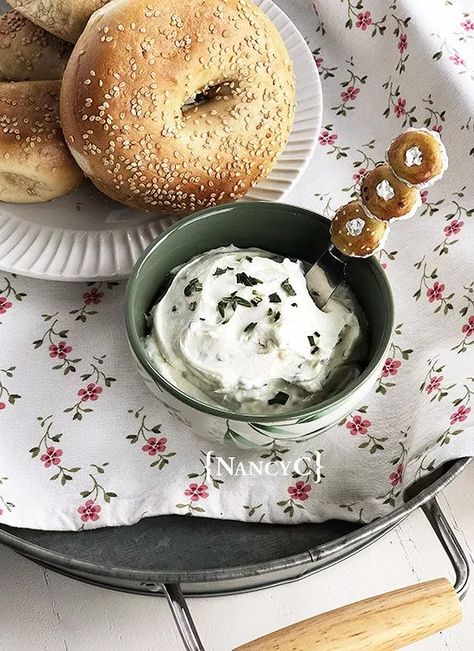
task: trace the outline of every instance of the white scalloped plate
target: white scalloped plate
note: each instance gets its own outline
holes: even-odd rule
[[[85,183],[78,191],[48,203],[38,204],[0,204],[0,269],[32,277],[55,280],[70,281],[94,280],[125,277],[129,274],[138,257],[149,243],[176,220],[172,217],[159,219],[146,213],[140,213],[108,199],[101,194],[89,183]],[[287,145],[270,175],[251,190],[244,199],[281,201],[298,180],[312,156],[321,124],[322,112],[322,96],[320,80],[310,51],[299,31],[281,9],[270,0],[255,0],[276,26],[284,40],[294,65],[297,89],[297,108],[293,128]],[[3,1],[0,5],[0,14],[5,7]]]

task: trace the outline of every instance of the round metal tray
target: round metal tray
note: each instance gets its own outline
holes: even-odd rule
[[[105,528],[78,532],[53,532],[0,526],[0,542],[11,547],[24,556],[71,577],[105,587],[142,594],[162,594],[162,584],[180,584],[185,595],[210,595],[252,590],[296,579],[334,564],[374,542],[416,509],[429,501],[464,469],[471,459],[461,459],[445,465],[410,487],[405,493],[405,503],[385,517],[364,526],[342,521],[331,521],[319,524],[276,525],[172,516],[162,516],[144,519],[133,526]]]
[[[467,590],[469,581],[469,566],[467,558],[437,503],[434,496],[444,488],[467,466],[471,459],[465,458],[446,464],[409,487],[404,494],[404,504],[388,515],[370,524],[362,525],[341,521],[330,521],[320,524],[276,525],[172,516],[162,516],[145,519],[132,526],[107,528],[77,532],[52,532],[0,526],[0,542],[9,546],[24,556],[54,571],[78,580],[106,588],[138,594],[166,596],[186,649],[190,651],[205,651],[183,596],[208,596],[254,590],[295,580],[320,570],[348,557],[380,538],[417,508],[422,507],[434,530],[452,562],[456,574],[455,589],[461,598]]]

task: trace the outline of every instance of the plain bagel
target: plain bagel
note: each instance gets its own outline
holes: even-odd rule
[[[95,12],[78,42],[65,70],[61,92],[61,118],[66,141],[81,168],[100,190],[114,199],[133,207],[159,213],[189,213],[207,206],[236,200],[270,172],[287,141],[293,121],[295,105],[295,83],[291,61],[279,33],[263,12],[247,0],[117,0]]]
[[[17,11],[10,11],[0,16],[0,81],[48,80],[61,78],[72,48],[70,44],[47,32],[42,28],[34,24]]]
[[[65,145],[59,124],[59,81],[27,81],[21,82],[0,83],[0,201],[18,203],[30,203],[46,201],[67,193],[78,187],[84,178]]]
[[[110,0],[7,0],[9,5],[21,13],[35,24],[49,32],[68,42],[75,43],[84,29],[88,20],[94,11]]]

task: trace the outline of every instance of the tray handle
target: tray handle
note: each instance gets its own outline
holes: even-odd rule
[[[190,612],[183,594],[180,585],[176,583],[162,583],[162,589],[164,594],[170,607],[176,624],[184,645],[186,651],[205,651],[199,636]]]
[[[238,647],[235,651],[315,651],[391,651],[426,637],[461,621],[460,601],[448,579],[436,579],[360,601],[300,622]]]
[[[470,569],[467,557],[435,497],[421,507],[452,563],[456,578],[454,587],[446,578],[421,583],[351,604],[290,626],[238,647],[233,651],[312,651],[316,648],[320,651],[389,651],[399,649],[408,644],[424,638],[460,622],[462,615],[460,601],[467,592],[470,576]],[[180,586],[176,584],[162,584],[162,588],[170,606],[185,647],[187,651],[204,651]]]
[[[442,510],[436,497],[434,497],[422,506],[424,513],[431,525],[452,564],[455,574],[455,578],[454,589],[461,601],[468,591],[470,580],[470,565],[467,556]]]

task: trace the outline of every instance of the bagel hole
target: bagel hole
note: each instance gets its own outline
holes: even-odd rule
[[[197,107],[208,103],[214,100],[219,100],[220,98],[232,96],[235,91],[236,86],[236,82],[232,80],[222,82],[216,82],[205,86],[198,90],[185,101],[181,108],[182,112],[185,113]]]

